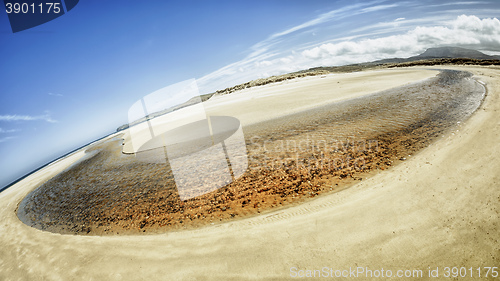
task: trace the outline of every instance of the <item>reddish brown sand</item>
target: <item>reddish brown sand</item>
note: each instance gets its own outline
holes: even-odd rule
[[[184,201],[179,199],[173,176],[168,164],[157,164],[138,162],[133,155],[121,154],[121,138],[115,138],[87,149],[87,157],[48,181],[25,198],[19,208],[18,214],[22,221],[36,228],[53,232],[96,235],[115,234],[156,233],[224,222],[290,206],[326,193],[336,192],[410,157],[461,121],[465,120],[479,105],[483,95],[482,88],[465,73],[446,72],[438,78],[339,103],[335,105],[307,111],[245,127],[245,133],[250,167],[243,176],[221,189]]]

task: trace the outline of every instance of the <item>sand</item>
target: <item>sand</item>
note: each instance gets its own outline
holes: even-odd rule
[[[290,279],[290,268],[307,269],[366,267],[375,270],[422,269],[426,278],[429,266],[432,270],[439,266],[441,277],[445,266],[459,266],[474,267],[497,266],[500,253],[498,228],[500,203],[500,163],[495,159],[500,153],[500,78],[500,70],[486,67],[451,67],[445,67],[471,71],[488,86],[488,95],[480,109],[456,131],[447,135],[401,164],[341,192],[321,197],[297,206],[269,214],[190,231],[172,232],[160,235],[99,237],[63,235],[40,231],[29,227],[19,221],[15,213],[18,202],[31,190],[75,161],[81,152],[53,164],[28,177],[0,194],[0,279],[43,280],[127,280],[148,279],[185,280],[206,279],[214,280],[277,279]]]

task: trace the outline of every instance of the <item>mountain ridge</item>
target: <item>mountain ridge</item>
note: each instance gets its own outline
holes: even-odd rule
[[[482,60],[500,60],[500,55],[494,56],[488,55],[476,50],[463,48],[459,47],[446,46],[442,47],[435,47],[426,49],[424,52],[418,55],[407,58],[392,58],[373,61],[367,64],[380,63],[393,63],[410,62],[420,60],[430,59],[457,58],[475,59]]]

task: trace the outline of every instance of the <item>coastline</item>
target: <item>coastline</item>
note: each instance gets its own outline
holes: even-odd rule
[[[495,266],[500,252],[498,241],[499,208],[498,173],[500,166],[495,156],[500,154],[499,134],[500,92],[500,70],[490,67],[471,67],[445,66],[449,68],[469,70],[487,84],[488,93],[482,106],[469,120],[407,161],[346,190],[270,214],[186,232],[161,235],[97,237],[62,235],[37,230],[20,223],[15,214],[15,205],[35,186],[69,164],[62,161],[35,173],[0,194],[1,215],[4,219],[0,222],[1,260],[0,277],[32,279],[42,276],[49,279],[94,278],[117,280],[124,278],[151,278],[164,275],[170,279],[180,279],[188,273],[194,278],[203,277],[213,280],[262,278],[287,279],[292,266],[303,269],[326,265],[339,268],[347,268],[356,264],[369,267],[416,268],[426,269],[430,266]]]
[[[248,168],[233,182],[219,188],[198,194],[188,200],[182,199],[181,192],[197,192],[198,188],[206,188],[206,183],[196,187],[197,183],[221,181],[223,175],[212,172],[200,177],[190,176],[188,189],[184,190],[174,181],[173,170],[167,162],[157,162],[158,155],[163,155],[163,147],[135,155],[121,154],[121,143],[118,138],[101,142],[86,152],[93,153],[80,163],[49,180],[22,200],[17,216],[26,224],[41,230],[64,234],[93,235],[119,235],[152,234],[192,229],[241,219],[296,205],[318,196],[336,192],[387,169],[413,155],[475,111],[482,100],[483,92],[469,77],[469,73],[443,70],[435,77],[363,96],[356,92],[347,91],[348,99],[329,103],[244,127],[246,147],[242,147],[248,158]],[[266,106],[277,106],[296,92],[294,88],[275,93],[283,86],[275,84],[252,102]],[[203,163],[193,164],[189,159],[175,165],[177,170],[188,173]],[[197,156],[205,163],[217,163],[218,153],[206,153]],[[314,89],[316,84],[334,85],[338,83],[316,79],[309,86]],[[380,76],[387,80],[387,72],[364,73],[362,77]],[[395,80],[400,81],[400,74],[407,76],[411,69],[395,73]],[[338,90],[333,89],[321,95],[339,95]],[[333,78],[347,84],[351,77],[343,79]],[[245,101],[241,106],[249,108]],[[270,95],[275,101],[267,99]],[[154,157],[151,163],[148,157]]]

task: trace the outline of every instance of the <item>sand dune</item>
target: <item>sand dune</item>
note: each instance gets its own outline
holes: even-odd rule
[[[500,255],[499,231],[500,189],[500,163],[496,158],[500,153],[500,69],[484,67],[442,67],[470,71],[487,85],[488,94],[481,108],[456,131],[447,135],[401,164],[341,192],[321,197],[306,203],[270,214],[194,230],[147,236],[118,236],[98,237],[63,235],[45,232],[29,227],[19,221],[15,212],[17,205],[26,194],[82,156],[82,152],[78,152],[33,174],[0,194],[0,280],[133,280],[144,279],[183,280],[208,279],[212,280],[279,279],[290,279],[290,268],[307,269],[368,267],[373,270],[423,269],[424,279],[428,279],[428,268],[434,269],[439,266],[441,277],[445,266],[486,267],[497,266]],[[395,75],[392,81],[387,76],[387,83],[401,84],[401,75]],[[376,78],[377,72],[366,73]]]

